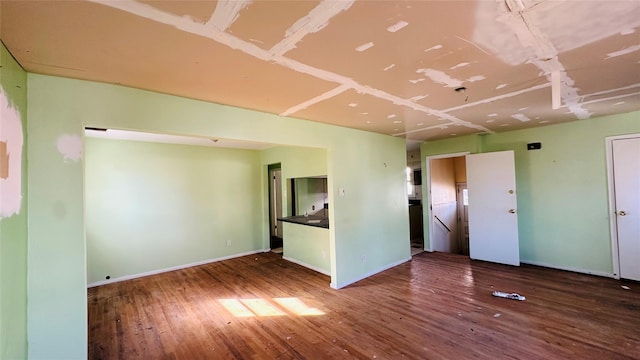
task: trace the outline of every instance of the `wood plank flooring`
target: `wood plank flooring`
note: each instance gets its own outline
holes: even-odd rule
[[[409,262],[340,290],[330,289],[328,277],[283,260],[278,254],[264,253],[89,289],[89,359],[632,359],[640,359],[640,284],[525,265],[519,268],[474,261],[462,256],[438,253],[420,253]],[[493,290],[516,292],[527,297],[525,302],[492,297]]]

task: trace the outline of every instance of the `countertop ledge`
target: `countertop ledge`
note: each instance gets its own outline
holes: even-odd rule
[[[298,216],[294,216],[278,218],[277,220],[285,222],[293,223],[297,224],[317,227],[329,229],[329,222],[328,218],[324,217],[311,215],[307,216],[300,215]]]

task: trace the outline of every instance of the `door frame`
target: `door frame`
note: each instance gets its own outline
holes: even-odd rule
[[[428,225],[428,231],[423,233],[424,245],[423,247],[426,252],[433,252],[431,243],[432,237],[433,239],[434,218],[432,210],[431,181],[431,174],[430,161],[438,159],[452,158],[464,156],[471,154],[471,152],[461,152],[428,156],[425,159],[425,163],[426,191],[426,195],[428,200],[426,204],[428,206],[423,206],[423,214],[426,210]],[[423,193],[423,204],[425,195]]]
[[[630,134],[606,137],[605,140],[607,180],[608,193],[609,213],[610,233],[612,254],[613,276],[616,279],[620,279],[620,263],[618,243],[617,223],[615,194],[613,160],[613,140],[619,140],[636,138],[640,138],[640,133]]]

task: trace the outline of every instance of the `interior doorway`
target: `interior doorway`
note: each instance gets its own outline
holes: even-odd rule
[[[270,247],[271,251],[278,253],[283,253],[283,231],[282,222],[277,219],[282,217],[282,188],[281,163],[268,165],[269,193],[269,209]]]
[[[469,255],[467,206],[469,201],[465,201],[467,193],[466,180],[466,171],[465,154],[453,154],[440,157],[431,157],[427,159],[428,170],[430,214],[429,231],[429,240],[430,250],[465,255]]]

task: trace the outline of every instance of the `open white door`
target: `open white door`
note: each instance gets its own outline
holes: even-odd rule
[[[620,277],[640,281],[640,162],[640,137],[638,138],[621,139],[613,141],[613,164],[615,199],[615,210],[620,273]]]
[[[469,246],[470,258],[475,259],[518,266],[520,265],[518,233],[514,151],[503,151],[499,152],[466,155],[468,195],[469,237]]]

